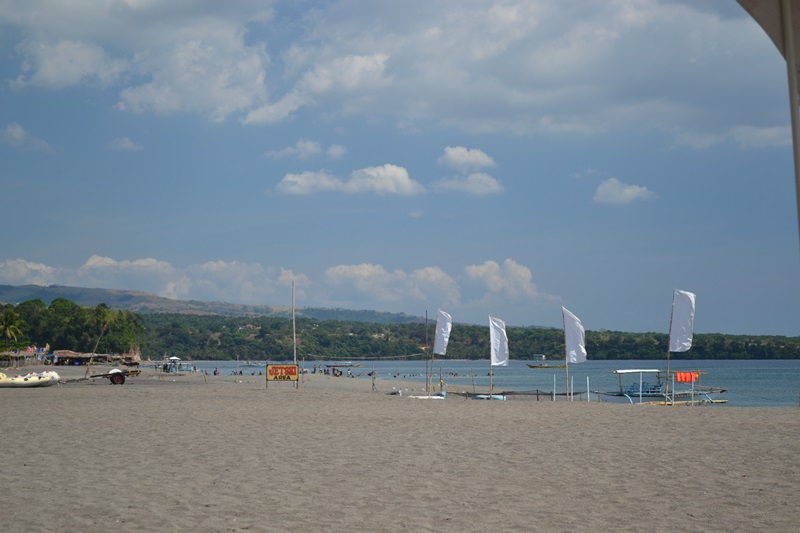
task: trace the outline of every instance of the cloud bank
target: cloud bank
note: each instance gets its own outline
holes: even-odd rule
[[[530,305],[552,300],[553,296],[540,292],[534,283],[531,270],[509,258],[500,263],[488,260],[481,264],[465,266],[461,272],[447,272],[440,267],[429,266],[409,271],[398,269],[391,270],[380,264],[369,263],[333,265],[325,269],[318,279],[290,269],[233,261],[213,261],[181,267],[153,258],[118,261],[110,257],[93,255],[76,269],[66,269],[19,259],[0,260],[0,283],[14,285],[60,285],[143,291],[174,299],[189,299],[258,305],[285,305],[293,281],[300,306],[316,307],[389,310],[414,314],[427,307],[446,307],[462,321],[467,323],[471,318],[471,308],[506,305],[510,299]],[[474,317],[478,321],[485,310],[481,310]]]

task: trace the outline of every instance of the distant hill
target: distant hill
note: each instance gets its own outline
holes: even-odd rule
[[[130,311],[143,314],[169,313],[190,314],[203,314],[229,316],[291,316],[291,308],[283,306],[261,306],[190,300],[178,300],[162,297],[149,293],[138,291],[92,288],[72,287],[57,285],[46,286],[30,285],[18,286],[0,285],[0,302],[16,304],[35,299],[40,299],[47,305],[57,298],[64,298],[82,306],[95,307],[100,304],[105,304],[112,309]],[[352,310],[303,307],[296,309],[296,315],[321,320],[333,320],[384,323],[411,323],[424,321],[424,317],[413,316],[401,313],[388,313],[369,310]]]

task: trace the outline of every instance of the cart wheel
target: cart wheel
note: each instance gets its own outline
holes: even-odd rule
[[[116,373],[110,377],[110,380],[111,384],[115,384],[119,385],[124,384],[125,380],[125,375],[121,373]]]

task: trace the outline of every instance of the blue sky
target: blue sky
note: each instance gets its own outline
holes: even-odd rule
[[[590,330],[668,331],[673,288],[697,293],[696,333],[800,335],[800,267],[785,62],[756,22],[733,0],[685,1],[376,1],[152,0],[101,1],[5,0],[0,1],[0,169],[5,227],[0,254],[0,283],[80,286],[141,290],[172,298],[291,306],[291,283],[295,280],[297,305],[430,314],[442,307],[458,322],[485,324],[490,313],[512,326],[561,326],[563,304]]]

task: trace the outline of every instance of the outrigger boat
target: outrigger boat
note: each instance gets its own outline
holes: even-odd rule
[[[726,389],[711,387],[704,387],[699,385],[699,377],[703,372],[696,371],[669,373],[670,377],[679,383],[690,383],[692,387],[679,389],[671,384],[667,396],[665,384],[666,372],[656,369],[620,369],[611,372],[619,376],[619,389],[610,391],[592,391],[597,397],[599,401],[605,402],[629,404],[667,404],[674,405],[679,404],[690,405],[724,403],[728,400],[718,398]],[[624,377],[638,376],[638,380],[623,380]]]

